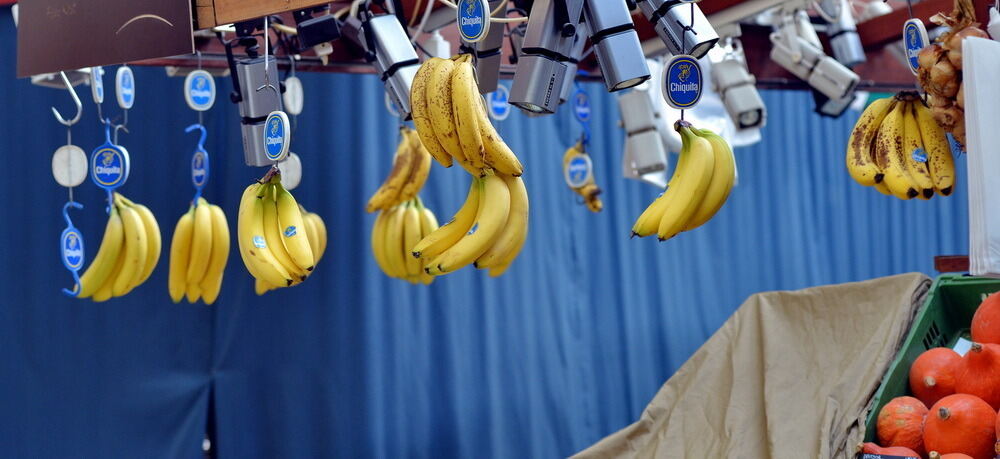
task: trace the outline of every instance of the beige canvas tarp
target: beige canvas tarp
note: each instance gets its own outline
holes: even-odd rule
[[[791,458],[852,458],[864,434],[864,421],[870,400],[897,352],[930,285],[928,277],[913,273],[865,281],[786,292],[771,292],[752,295],[720,329],[661,387],[638,421],[576,455],[580,458]]]

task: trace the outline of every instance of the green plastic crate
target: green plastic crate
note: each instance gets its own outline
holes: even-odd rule
[[[884,405],[897,396],[911,395],[908,385],[909,369],[915,359],[926,350],[936,347],[951,347],[961,338],[969,339],[969,329],[973,315],[985,296],[1000,290],[1000,280],[949,274],[938,276],[929,291],[924,304],[918,314],[899,354],[891,365],[875,395],[875,400],[872,410],[867,416],[865,441],[875,441],[877,415]]]

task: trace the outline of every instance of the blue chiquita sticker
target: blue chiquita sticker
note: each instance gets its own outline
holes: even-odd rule
[[[202,70],[194,70],[186,77],[184,85],[184,93],[186,101],[191,109],[198,111],[207,111],[213,106],[216,95],[216,89],[214,80],[209,72]]]
[[[84,248],[82,234],[75,228],[66,228],[62,234],[61,241],[61,247],[62,261],[65,267],[71,271],[78,271],[82,266],[84,262]]]
[[[913,74],[917,74],[919,67],[917,56],[922,49],[927,46],[928,38],[925,27],[921,20],[913,17],[905,22],[903,28],[903,38],[907,62],[910,69]]]
[[[673,58],[665,68],[663,80],[663,92],[665,101],[672,107],[678,109],[689,109],[695,106],[700,99],[702,92],[702,72],[700,66],[695,58],[689,55],[678,55]]]
[[[581,155],[577,155],[570,160],[566,165],[564,172],[566,183],[572,188],[579,188],[584,186],[589,182],[592,172],[592,162],[588,156]]]
[[[113,189],[122,185],[127,178],[127,171],[128,167],[126,155],[121,149],[115,146],[106,144],[94,151],[91,157],[91,176],[93,181],[100,187],[106,189]]]
[[[133,72],[129,66],[121,66],[116,73],[116,94],[119,106],[123,109],[129,109],[133,106],[135,98],[135,84]]]
[[[509,103],[509,90],[504,84],[498,84],[496,91],[486,94],[486,100],[490,115],[495,120],[502,121],[508,118],[511,112],[511,107]]]
[[[266,119],[264,134],[265,153],[267,158],[272,161],[280,161],[286,157],[290,147],[289,136],[289,123],[287,115],[283,112],[279,111],[274,111]]]
[[[192,181],[194,186],[199,189],[204,187],[207,182],[209,174],[209,164],[207,154],[202,151],[196,151],[192,156],[191,170],[192,172]]]
[[[574,105],[574,113],[578,121],[582,123],[586,123],[590,121],[592,112],[589,97],[583,90],[577,90],[573,97]]]
[[[257,248],[262,249],[267,248],[267,244],[265,238],[262,236],[257,235],[259,236],[253,236],[252,241],[253,245]]]
[[[297,230],[295,226],[290,226],[285,229],[283,233],[285,237],[289,238],[293,237],[297,234]]]
[[[457,4],[457,18],[460,35],[465,42],[474,43],[481,41],[486,37],[489,31],[490,23],[489,17],[490,13],[490,9],[487,0],[459,0]]]

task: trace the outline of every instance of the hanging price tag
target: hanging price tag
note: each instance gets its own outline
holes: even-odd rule
[[[92,181],[98,186],[108,191],[109,195],[114,190],[124,184],[128,177],[130,165],[127,150],[111,142],[110,133],[110,124],[105,125],[106,142],[92,151],[90,164]]]
[[[926,28],[920,19],[912,18],[905,22],[903,28],[903,36],[904,44],[908,66],[913,74],[916,75],[919,69],[919,65],[917,57],[919,53],[928,43],[928,38]]]
[[[702,92],[702,72],[700,66],[695,58],[689,55],[678,55],[671,59],[669,63],[664,69],[662,92],[665,100],[671,107],[678,109],[689,109],[695,106],[700,99]]]
[[[284,107],[287,113],[291,115],[299,115],[302,111],[304,103],[304,93],[301,81],[295,76],[290,76],[284,80],[285,88],[285,92],[283,96]]]
[[[588,123],[591,118],[591,106],[589,100],[589,96],[585,92],[578,88],[573,97],[574,103],[574,113],[578,121],[582,123]]]
[[[287,156],[290,145],[290,127],[287,115],[281,111],[273,111],[267,116],[264,134],[265,155],[268,159],[275,162],[281,161]]]
[[[295,189],[301,183],[302,169],[302,165],[299,156],[291,151],[285,159],[277,164],[277,166],[281,174],[281,181],[283,186],[290,191]]]
[[[90,78],[92,97],[96,105],[103,103],[104,99],[103,74],[104,72],[102,67],[91,67]]]
[[[85,257],[83,237],[81,233],[73,224],[67,211],[71,208],[82,209],[82,205],[72,201],[66,203],[63,208],[63,215],[66,222],[67,226],[63,231],[60,238],[60,253],[62,262],[65,268],[70,271],[74,279],[74,286],[73,290],[62,288],[64,294],[75,297],[79,292],[81,288],[78,272],[84,264]]]
[[[485,39],[489,32],[490,24],[489,18],[490,14],[489,4],[487,0],[459,0],[456,8],[457,21],[461,37],[466,43],[476,43]]]
[[[81,148],[75,145],[70,144],[59,147],[53,155],[52,160],[52,170],[55,180],[62,186],[70,188],[80,185],[87,178],[87,156]]]
[[[196,111],[207,111],[213,106],[216,96],[216,88],[214,80],[210,73],[204,70],[194,70],[185,77],[184,88],[184,93],[185,99],[190,108]]]
[[[485,94],[488,111],[491,117],[497,121],[502,121],[508,118],[511,112],[511,107],[509,103],[509,90],[504,84],[498,84],[497,89],[493,92]]]
[[[119,106],[123,109],[131,109],[134,103],[135,91],[134,75],[130,67],[126,66],[121,66],[116,73],[116,95]]]

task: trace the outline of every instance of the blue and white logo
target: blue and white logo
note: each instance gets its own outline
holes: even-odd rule
[[[265,239],[263,236],[257,235],[252,237],[252,242],[255,247],[259,249],[263,249],[267,248],[267,244]]]
[[[912,157],[914,161],[922,163],[926,163],[928,159],[927,155],[924,149],[920,148],[916,148],[912,153]]]
[[[511,112],[511,107],[509,103],[509,90],[504,84],[498,84],[496,91],[486,94],[486,101],[490,116],[495,120],[502,121],[508,118]]]
[[[577,90],[574,96],[574,112],[576,119],[582,123],[586,123],[590,121],[591,117],[591,106],[589,100],[589,96],[581,90]]]
[[[487,0],[460,0],[457,4],[457,18],[460,34],[464,41],[470,43],[475,43],[484,39],[488,35],[490,24],[490,10]]]
[[[268,116],[265,123],[264,135],[265,153],[267,158],[272,161],[279,161],[285,158],[289,149],[289,132],[288,119],[284,112],[274,111]]]
[[[191,168],[193,185],[198,189],[200,189],[204,187],[208,180],[209,174],[209,160],[208,155],[206,152],[198,150],[192,156]]]
[[[129,66],[121,66],[116,73],[116,94],[119,105],[122,109],[129,109],[133,107],[135,96],[135,85],[133,72]]]
[[[668,105],[677,109],[689,109],[696,105],[702,95],[702,72],[700,66],[695,58],[689,55],[678,55],[673,58],[665,68],[663,82],[663,94]]]
[[[63,231],[61,238],[61,248],[62,260],[66,268],[71,271],[77,271],[83,266],[84,260],[84,248],[82,234],[75,228],[68,228]]]
[[[283,233],[286,238],[290,238],[295,236],[297,234],[297,230],[295,226],[288,226],[283,232]]]
[[[103,71],[102,67],[91,67],[91,71],[90,78],[92,95],[93,99],[96,104],[101,104],[104,100]]]
[[[928,40],[926,29],[920,19],[913,18],[904,23],[903,34],[904,46],[908,65],[913,73],[916,74],[919,68],[917,56],[922,49],[927,46]]]
[[[584,155],[575,155],[566,165],[564,171],[564,177],[568,185],[572,188],[580,188],[587,184],[590,180],[592,173],[592,162],[588,156]]]
[[[118,187],[123,184],[127,177],[127,160],[123,151],[116,147],[105,145],[94,151],[91,158],[91,175],[92,179],[99,187],[107,189],[113,189]]]
[[[216,95],[216,89],[214,80],[209,72],[202,70],[194,70],[186,77],[184,85],[185,91],[185,98],[191,109],[198,111],[207,111],[213,106]]]

